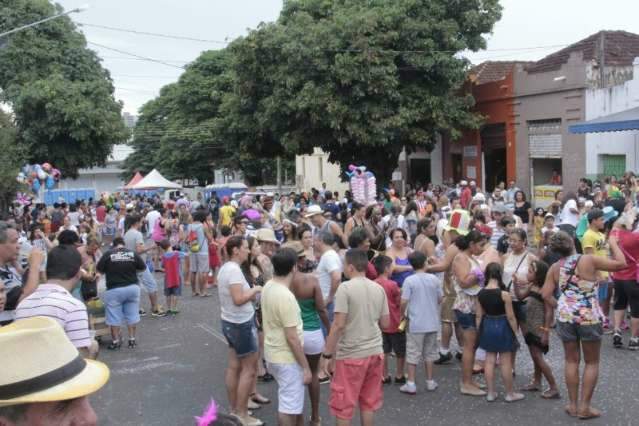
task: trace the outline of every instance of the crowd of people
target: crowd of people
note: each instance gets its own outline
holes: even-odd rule
[[[564,345],[568,415],[585,419],[602,415],[590,404],[597,380],[602,336],[609,333],[616,348],[624,347],[624,332],[630,327],[629,350],[639,350],[639,290],[636,259],[639,255],[636,206],[639,187],[632,172],[619,179],[611,177],[599,183],[582,178],[576,191],[558,191],[550,206],[534,208],[514,181],[484,192],[474,181],[410,188],[402,195],[392,187],[384,190],[377,203],[361,204],[348,193],[338,194],[323,188],[301,193],[198,197],[162,200],[159,196],[116,194],[70,204],[16,206],[6,221],[0,221],[0,327],[0,335],[34,317],[54,318],[82,358],[95,359],[99,351],[90,329],[87,304],[102,302],[111,335],[108,350],[121,350],[126,326],[127,348],[137,348],[136,326],[147,311],[142,307],[141,288],[148,295],[150,316],[178,315],[183,288],[190,288],[190,297],[207,297],[217,287],[223,334],[230,346],[225,381],[231,414],[241,425],[263,425],[253,413],[271,401],[257,391],[257,382],[275,382],[278,390],[278,422],[283,425],[304,424],[305,386],[310,400],[310,424],[319,425],[320,383],[330,383],[329,409],[339,424],[349,424],[358,406],[362,425],[372,425],[375,411],[382,407],[384,390],[394,382],[405,395],[438,390],[437,372],[453,362],[461,362],[460,393],[497,401],[495,368],[499,366],[507,403],[521,401],[531,391],[550,401],[562,398],[553,370],[544,358],[550,346],[553,331]],[[516,356],[529,356],[535,369],[528,385],[516,390],[513,380]],[[426,386],[421,387],[417,371],[423,364]],[[0,392],[0,421],[9,417],[4,407]],[[49,327],[36,322],[22,327]],[[585,364],[583,376],[579,375],[581,358]],[[526,344],[529,355],[518,352]]]

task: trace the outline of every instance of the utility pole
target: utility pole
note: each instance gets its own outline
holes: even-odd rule
[[[277,167],[277,178],[276,176],[277,183],[278,193],[281,193],[282,186],[281,175],[281,157],[279,156],[278,155],[276,159]]]
[[[0,33],[0,38],[4,37],[9,35],[41,24],[73,13],[79,13],[88,9],[88,4],[56,15],[51,16],[41,20],[28,24],[24,25],[2,33]]]

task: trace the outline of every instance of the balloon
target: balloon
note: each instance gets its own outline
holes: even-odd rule
[[[41,186],[40,183],[40,181],[36,179],[36,180],[33,181],[32,187],[33,191],[37,193],[39,190]]]
[[[242,215],[248,218],[249,220],[254,221],[258,220],[261,218],[261,214],[257,211],[254,209],[249,209],[245,211],[244,211]]]
[[[57,181],[61,178],[61,173],[59,169],[57,169],[53,168],[51,173],[54,179]]]
[[[38,176],[36,171],[32,171],[30,174],[30,177],[34,179],[36,179]]]
[[[50,172],[52,168],[51,164],[49,163],[43,163],[42,165],[42,169],[46,171],[44,172]]]
[[[55,182],[54,178],[50,175],[46,178],[46,187],[47,189],[51,189],[55,186]]]

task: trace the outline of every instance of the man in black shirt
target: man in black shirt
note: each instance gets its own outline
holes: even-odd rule
[[[139,310],[140,290],[137,273],[146,269],[145,263],[138,254],[126,248],[123,239],[118,237],[113,240],[113,248],[106,252],[98,262],[96,269],[101,273],[105,274],[107,291],[104,296],[106,312],[106,324],[110,326],[113,341],[107,348],[113,350],[118,349],[121,345],[120,327],[123,321],[127,322],[129,337],[128,346],[133,349],[137,344],[135,339],[136,325],[140,320]]]

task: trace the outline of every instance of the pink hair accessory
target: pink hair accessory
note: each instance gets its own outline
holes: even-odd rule
[[[213,398],[210,403],[202,414],[201,416],[194,416],[197,422],[197,426],[208,426],[217,420],[217,406]]]

